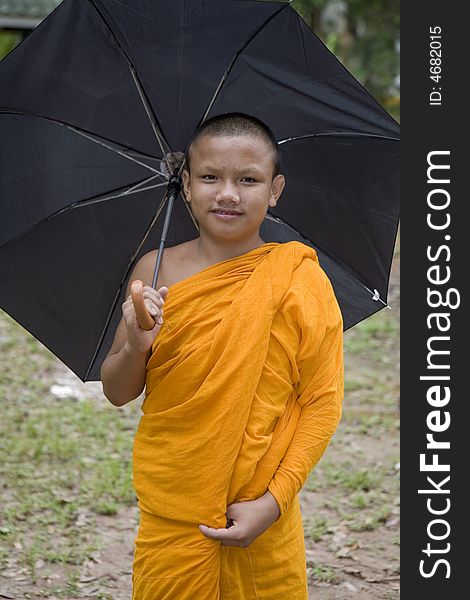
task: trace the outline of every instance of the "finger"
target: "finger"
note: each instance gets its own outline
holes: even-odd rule
[[[152,314],[157,314],[161,312],[160,308],[153,300],[149,299],[144,299],[144,303],[148,311]]]
[[[169,291],[167,287],[165,286],[161,286],[158,291],[163,299],[164,301],[168,297]]]
[[[209,538],[214,540],[221,541],[228,544],[236,545],[240,543],[240,538],[239,533],[235,531],[235,526],[228,529],[224,528],[215,529],[204,525],[199,525],[199,528],[204,535]]]
[[[144,294],[143,295],[145,299],[149,299],[151,300],[160,307],[164,304],[164,300],[161,296],[156,290],[150,289],[148,290],[144,290]]]
[[[163,310],[157,306],[150,300],[146,300],[145,305],[148,311],[155,320],[157,324],[161,325],[162,323],[163,325]]]
[[[163,286],[157,290],[151,286],[147,285],[146,285],[144,286],[143,287],[143,291],[156,296],[157,297],[162,297],[162,293],[165,289],[167,292],[167,287]]]
[[[144,302],[145,306],[149,312],[155,320],[162,319],[163,315],[163,308],[157,304],[156,305],[155,300],[147,298]]]

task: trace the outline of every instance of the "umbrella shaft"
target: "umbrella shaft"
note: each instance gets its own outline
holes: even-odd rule
[[[164,221],[158,253],[157,260],[152,282],[152,287],[155,288],[162,259],[172,211],[174,202],[181,188],[181,179],[178,173],[178,169],[175,169],[168,186],[168,203]]]

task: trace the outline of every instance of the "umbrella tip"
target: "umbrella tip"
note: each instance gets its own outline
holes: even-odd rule
[[[384,306],[390,310],[392,310],[392,307],[386,302],[384,302],[380,296],[380,292],[374,288],[374,292],[373,293],[369,291],[372,295],[372,300],[374,300],[376,302],[381,301]]]
[[[372,300],[375,301],[380,301],[384,306],[385,307],[391,310],[391,306],[380,298],[380,293],[378,290],[374,288],[373,292],[368,288],[366,286],[362,286],[369,291],[372,295]]]

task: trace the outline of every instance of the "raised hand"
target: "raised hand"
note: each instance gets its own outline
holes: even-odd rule
[[[146,285],[144,286],[140,280],[135,280],[131,286],[131,294],[122,305],[123,315],[127,331],[127,342],[131,349],[138,352],[145,353],[150,349],[162,326],[163,322],[163,305],[165,300],[168,295],[168,288],[163,286],[159,290],[155,290],[150,286]]]

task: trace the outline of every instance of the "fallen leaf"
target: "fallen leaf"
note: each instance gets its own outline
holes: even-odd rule
[[[396,576],[390,576],[379,578],[368,578],[365,580],[369,583],[381,583],[389,581],[395,581],[400,580],[400,576],[398,575],[394,575]]]
[[[98,576],[89,576],[91,577],[86,577],[79,580],[80,583],[88,583],[94,581],[100,577]]]
[[[364,579],[364,577],[359,569],[356,569],[351,567],[347,567],[343,569],[345,573],[346,573],[359,578]]]
[[[400,523],[400,519],[396,517],[391,517],[393,518],[389,518],[386,522],[385,525],[387,528],[391,528],[394,527]]]

